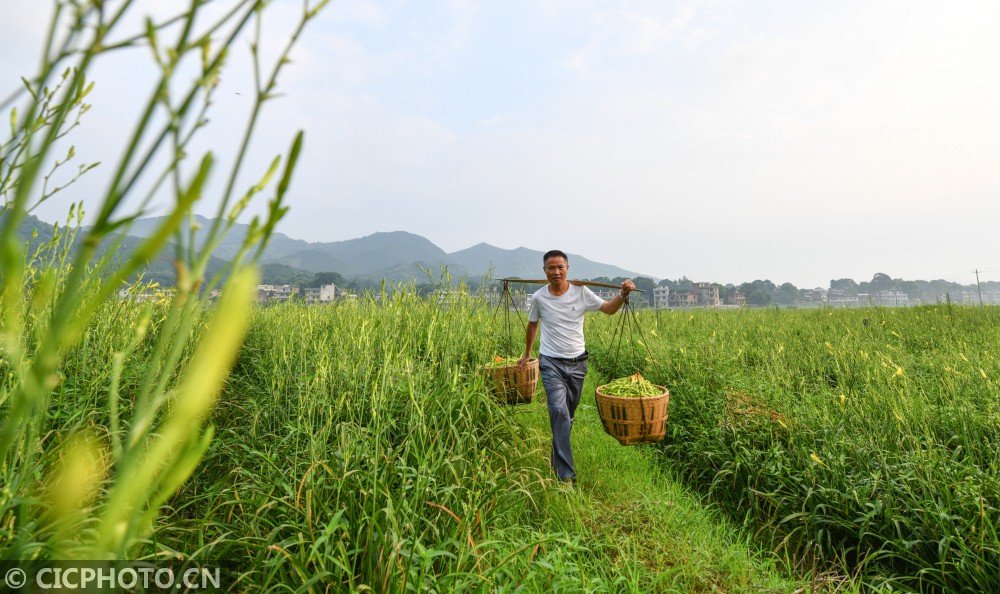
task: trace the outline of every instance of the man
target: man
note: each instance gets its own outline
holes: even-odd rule
[[[583,329],[585,312],[601,311],[612,316],[620,309],[626,297],[636,287],[630,278],[622,283],[620,293],[610,301],[603,300],[586,287],[571,285],[568,281],[569,263],[566,254],[558,250],[552,250],[543,255],[543,268],[549,284],[535,292],[532,296],[526,331],[526,346],[524,355],[517,363],[522,367],[527,363],[540,325],[542,331],[539,352],[539,368],[545,392],[553,437],[552,465],[559,480],[574,483],[576,479],[570,442],[570,433],[576,409],[579,403],[587,369],[586,362],[588,355],[585,346]]]

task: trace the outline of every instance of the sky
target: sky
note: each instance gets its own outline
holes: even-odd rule
[[[735,283],[760,279],[824,288],[833,279],[870,280],[876,272],[907,280],[944,278],[966,284],[1000,278],[1000,67],[1000,4],[994,0],[951,2],[917,0],[820,2],[783,1],[551,0],[334,0],[308,25],[278,86],[282,96],[266,104],[241,186],[252,184],[275,155],[286,152],[296,130],[304,130],[305,146],[289,195],[290,211],[277,230],[308,241],[338,241],[396,229],[417,233],[450,253],[484,242],[503,248],[560,249],[658,278]],[[74,196],[100,194],[152,80],[148,50],[103,57],[93,70],[92,110],[71,137],[80,156],[103,164],[73,188]],[[236,43],[197,148],[231,161],[254,91],[247,39]],[[0,1],[0,101],[34,70],[50,12],[46,2]],[[265,16],[263,54],[272,55],[301,12],[301,0],[276,0]],[[139,2],[132,25],[147,7],[160,15],[181,10],[186,2]],[[35,213],[50,221],[64,218],[68,202],[51,202]],[[214,202],[207,196],[201,214],[214,215]],[[211,187],[220,195],[225,175],[217,174]]]

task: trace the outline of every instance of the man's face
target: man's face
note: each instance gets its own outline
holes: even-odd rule
[[[568,264],[564,258],[560,256],[554,256],[547,259],[543,268],[547,278],[550,283],[560,283],[566,279],[569,268]]]

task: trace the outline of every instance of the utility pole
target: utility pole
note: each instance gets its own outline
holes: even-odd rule
[[[979,272],[976,268],[975,272],[977,280],[977,287],[979,298],[981,308],[983,305],[983,303],[979,278]]]

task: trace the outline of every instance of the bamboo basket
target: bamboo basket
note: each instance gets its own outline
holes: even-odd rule
[[[494,396],[501,402],[513,405],[531,403],[537,386],[539,375],[539,362],[537,358],[530,358],[523,369],[513,365],[502,367],[483,367],[483,372],[486,378],[486,382]]]
[[[657,385],[662,391],[662,395],[647,397],[617,397],[602,393],[603,384],[596,389],[596,399],[600,417],[606,432],[624,445],[647,442],[661,442],[665,437],[668,412],[669,392],[665,387]]]

